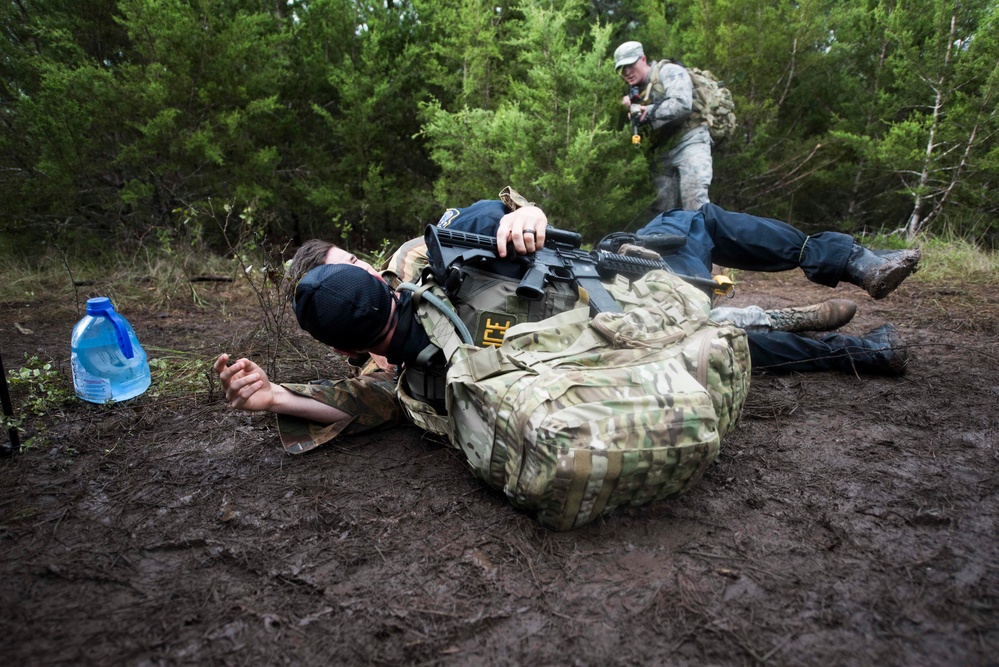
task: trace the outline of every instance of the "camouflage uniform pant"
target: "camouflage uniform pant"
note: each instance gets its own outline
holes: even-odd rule
[[[724,306],[712,308],[709,315],[710,319],[716,322],[729,323],[748,332],[767,332],[772,330],[773,322],[765,310],[758,306],[753,305],[741,308]]]
[[[708,191],[712,178],[711,138],[707,126],[702,126],[692,130],[682,137],[677,145],[667,151],[662,151],[654,157],[652,164],[652,181],[657,194],[655,209],[663,212],[679,208],[686,210],[696,210],[709,201]]]

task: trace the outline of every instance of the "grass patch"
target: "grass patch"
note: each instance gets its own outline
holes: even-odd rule
[[[149,366],[154,380],[146,394],[153,399],[164,397],[187,396],[205,392],[211,394],[218,384],[211,368],[212,359],[205,359],[201,354],[182,350],[177,350],[146,345],[145,349],[149,358]]]
[[[42,298],[64,302],[67,307],[74,307],[82,317],[87,298],[98,296],[108,296],[120,313],[139,309],[147,311],[168,311],[177,306],[193,304],[197,307],[217,306],[208,295],[237,296],[224,293],[235,289],[238,295],[249,288],[243,265],[234,258],[189,249],[179,252],[158,248],[143,248],[133,253],[125,253],[109,250],[93,254],[64,252],[60,247],[50,247],[34,258],[20,254],[0,245],[0,302],[32,301]],[[266,263],[262,260],[252,261],[248,266],[264,267]],[[199,282],[213,277],[216,281]],[[227,286],[220,293],[219,284]]]
[[[25,450],[42,443],[48,443],[47,420],[60,420],[64,418],[64,408],[73,403],[75,399],[75,393],[70,375],[56,368],[51,362],[40,359],[37,355],[29,357],[26,354],[21,367],[7,369],[7,379],[12,401],[14,405],[13,416],[0,415],[0,428],[6,431],[12,428],[22,431],[26,423],[32,424],[31,433],[20,443]]]
[[[979,284],[999,284],[999,253],[984,250],[965,240],[945,240],[933,237],[922,244],[923,254],[920,271],[913,277],[919,281],[928,283],[945,282],[955,282]]]

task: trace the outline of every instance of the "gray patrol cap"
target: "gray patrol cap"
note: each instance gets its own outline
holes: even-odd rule
[[[641,43],[637,41],[631,41],[621,44],[614,52],[615,69],[618,70],[625,66],[630,65],[636,62],[645,55],[643,47]]]

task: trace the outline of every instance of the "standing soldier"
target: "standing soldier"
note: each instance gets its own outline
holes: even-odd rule
[[[690,74],[685,67],[667,60],[649,62],[639,41],[629,41],[620,45],[614,52],[615,68],[628,84],[632,92],[621,99],[634,125],[651,127],[653,131],[652,146],[655,151],[651,168],[653,184],[657,192],[656,211],[667,211],[677,208],[695,210],[709,202],[708,189],[712,179],[712,142],[707,120],[702,115],[693,113],[693,82]]]

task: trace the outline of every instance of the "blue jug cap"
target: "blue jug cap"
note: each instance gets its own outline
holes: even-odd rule
[[[96,317],[101,316],[107,317],[114,329],[117,342],[120,349],[125,358],[130,359],[134,357],[134,350],[126,331],[124,320],[115,310],[113,305],[108,297],[96,297],[87,300],[86,311],[88,315]]]
[[[88,315],[99,315],[103,311],[110,310],[114,310],[113,305],[108,297],[97,297],[88,299],[86,306],[86,311]]]

